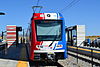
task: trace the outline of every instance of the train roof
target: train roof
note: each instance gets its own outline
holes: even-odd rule
[[[37,20],[41,20],[39,19],[43,20],[47,20],[45,19],[50,20],[52,20],[50,19],[55,20],[61,20],[63,18],[61,14],[59,13],[33,13],[33,18]]]

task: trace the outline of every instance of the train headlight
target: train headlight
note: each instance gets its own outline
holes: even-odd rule
[[[36,45],[36,48],[40,49],[43,48],[43,45]]]
[[[56,48],[62,48],[64,46],[61,44],[57,45],[56,44]]]
[[[40,14],[40,17],[44,17],[44,15],[42,14]]]
[[[51,17],[51,15],[49,14],[47,14],[47,17]]]

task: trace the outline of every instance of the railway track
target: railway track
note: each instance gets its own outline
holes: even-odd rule
[[[75,57],[76,59],[77,57],[77,62],[78,64],[78,59],[84,60],[85,61],[89,63],[91,63],[92,67],[94,65],[100,66],[100,50],[98,49],[87,48],[83,47],[69,46],[68,47],[68,54]]]

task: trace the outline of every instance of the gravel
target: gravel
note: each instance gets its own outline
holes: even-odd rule
[[[58,63],[59,63],[64,67],[92,67],[92,64],[79,59],[78,60],[78,64],[77,62],[77,58],[76,58],[72,56],[68,55],[68,58],[64,60],[59,60]],[[93,67],[100,67],[100,66],[97,66],[93,65]]]

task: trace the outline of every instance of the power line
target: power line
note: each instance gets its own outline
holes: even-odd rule
[[[66,3],[68,2],[66,0],[62,0]]]
[[[38,5],[40,0],[37,1],[37,7]]]
[[[66,9],[69,9],[70,8],[80,1],[81,0],[74,0],[67,5],[61,10],[58,12],[62,12]]]
[[[32,7],[34,12],[35,13],[38,7],[39,9],[40,7],[39,13],[41,11],[42,7],[43,6],[38,6],[40,1],[41,0],[37,0],[37,2],[36,6],[34,6]]]

